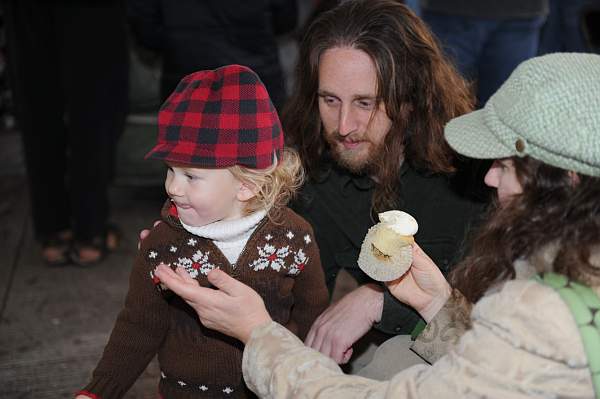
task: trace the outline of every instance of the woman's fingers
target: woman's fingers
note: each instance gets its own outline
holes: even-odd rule
[[[261,297],[251,288],[235,279],[219,269],[212,270],[208,275],[208,281],[218,289],[202,287],[184,269],[179,267],[174,272],[170,267],[161,264],[156,268],[155,275],[160,279],[162,283],[182,298],[197,312],[201,322],[207,327],[221,332],[246,342],[254,328],[271,320],[266,310]]]
[[[197,290],[201,288],[196,281],[182,268],[178,267],[176,271],[174,271],[168,266],[160,263],[155,270],[155,276],[159,278],[160,282],[168,288],[187,301],[192,302],[196,302],[198,296],[202,294],[202,290]]]
[[[208,281],[223,292],[231,296],[238,296],[242,293],[246,292],[248,287],[246,285],[235,279],[223,271],[219,269],[213,269],[208,274]]]

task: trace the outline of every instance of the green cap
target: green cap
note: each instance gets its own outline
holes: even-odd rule
[[[488,101],[483,109],[453,119],[445,126],[445,137],[450,146],[459,153],[469,157],[481,159],[493,159],[517,156],[528,156],[553,166],[593,176],[600,176],[600,55],[581,53],[556,53],[530,59],[519,65],[508,79]]]

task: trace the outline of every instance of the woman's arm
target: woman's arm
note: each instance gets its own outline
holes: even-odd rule
[[[450,296],[451,290],[450,286],[440,270],[427,254],[415,243],[413,246],[413,262],[410,268],[402,277],[387,284],[389,290],[392,295],[402,302],[414,308],[421,316],[425,321],[429,322],[443,306]]]
[[[459,291],[454,289],[450,297],[425,328],[417,337],[411,347],[411,349],[424,359],[431,364],[435,362],[448,353],[450,349],[471,326],[470,319],[473,304],[466,299]]]
[[[528,282],[514,282],[506,289],[481,300],[473,311],[473,326],[448,353],[432,366],[419,365],[408,368],[387,381],[377,381],[351,375],[344,375],[333,360],[305,346],[292,334],[276,323],[265,324],[255,329],[244,351],[243,366],[244,378],[249,388],[261,397],[276,398],[336,399],[365,398],[397,399],[482,397],[497,398],[541,398],[553,396],[592,397],[593,389],[584,351],[570,313],[559,297],[546,287],[537,287]]]

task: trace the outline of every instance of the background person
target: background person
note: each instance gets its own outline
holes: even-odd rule
[[[466,79],[475,83],[478,105],[482,106],[509,76],[516,66],[528,59],[537,55],[541,29],[548,14],[549,7],[548,0],[508,0],[501,2],[490,0],[420,0],[423,19],[440,41],[445,51]]]
[[[32,0],[15,0],[2,3],[6,14],[10,77],[15,99],[15,108],[22,134],[31,201],[35,237],[42,243],[41,256],[48,265],[63,265],[73,261],[80,265],[90,265],[102,260],[108,250],[116,249],[118,242],[118,231],[109,224],[110,207],[108,190],[113,174],[117,139],[121,134],[127,113],[128,87],[128,51],[127,30],[124,4],[122,0],[105,0],[76,2],[63,0],[44,1]]]
[[[213,69],[230,64],[240,64],[247,65],[257,73],[267,88],[274,104],[280,110],[286,98],[285,82],[278,51],[277,36],[290,32],[296,27],[298,16],[298,5],[296,0],[255,0],[251,2],[232,0],[180,0],[175,2],[168,0],[128,0],[128,15],[131,26],[137,40],[146,48],[156,51],[162,56],[161,93],[161,102],[165,100],[183,77],[195,71]]]

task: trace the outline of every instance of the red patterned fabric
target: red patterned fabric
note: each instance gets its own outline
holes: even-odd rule
[[[196,167],[221,168],[238,165],[256,169],[263,169],[272,165],[275,158],[280,159],[284,139],[280,121],[266,89],[256,74],[249,68],[238,65],[229,65],[214,70],[200,71],[184,77],[175,90],[161,107],[159,114],[158,144],[144,157],[178,163]]]
[[[92,399],[101,399],[101,397],[93,393],[89,392],[85,390],[79,390],[75,395],[75,396],[82,395],[86,396]]]

